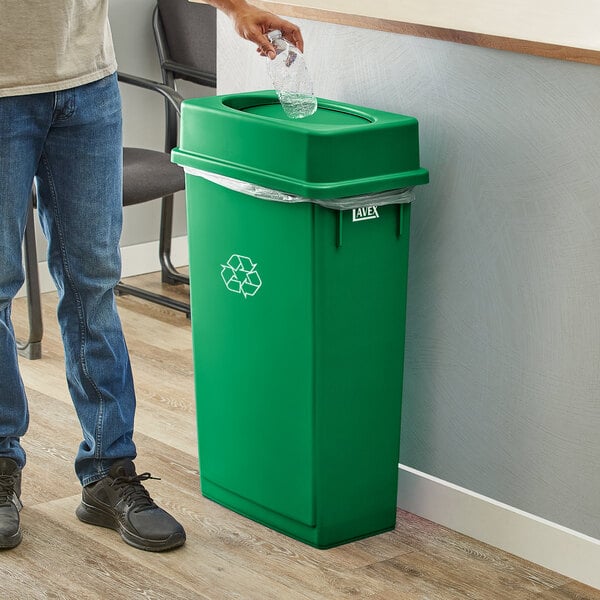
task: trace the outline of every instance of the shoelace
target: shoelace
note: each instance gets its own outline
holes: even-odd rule
[[[140,512],[152,508],[156,506],[148,492],[142,484],[142,482],[150,479],[157,480],[161,478],[152,477],[151,474],[146,472],[135,476],[120,476],[115,478],[110,485],[116,489],[121,497],[130,505],[134,505],[134,512]]]
[[[16,477],[15,473],[10,475],[0,475],[0,504],[5,504],[11,501],[13,497],[14,489],[16,482]]]

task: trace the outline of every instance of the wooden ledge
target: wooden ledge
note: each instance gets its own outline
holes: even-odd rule
[[[254,4],[262,8],[283,16],[305,19],[382,31],[446,41],[539,56],[561,60],[600,65],[600,51],[526,40],[437,27],[364,16],[308,7],[296,6],[280,2],[275,2],[264,0],[253,0]]]

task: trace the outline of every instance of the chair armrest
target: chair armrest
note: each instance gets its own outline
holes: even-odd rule
[[[166,59],[162,63],[163,70],[171,71],[175,77],[180,77],[187,78],[197,84],[209,87],[216,88],[216,75],[217,74],[203,71],[194,67]]]
[[[174,108],[179,116],[181,112],[180,106],[184,99],[179,93],[172,88],[164,84],[160,83],[144,78],[124,73],[119,71],[117,74],[119,82],[125,83],[153,91],[157,92],[163,96],[170,104]]]

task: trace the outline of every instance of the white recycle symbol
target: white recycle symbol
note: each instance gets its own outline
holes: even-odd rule
[[[262,281],[256,269],[257,263],[255,263],[248,257],[242,256],[238,254],[233,254],[229,259],[226,264],[222,264],[221,276],[228,290],[239,294],[243,294],[244,298],[255,295],[262,285]]]

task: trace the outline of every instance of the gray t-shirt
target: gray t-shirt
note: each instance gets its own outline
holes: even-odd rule
[[[0,62],[0,96],[12,96],[62,90],[98,80],[116,71],[116,63],[108,18],[108,0],[0,0],[0,44],[2,55]]]

